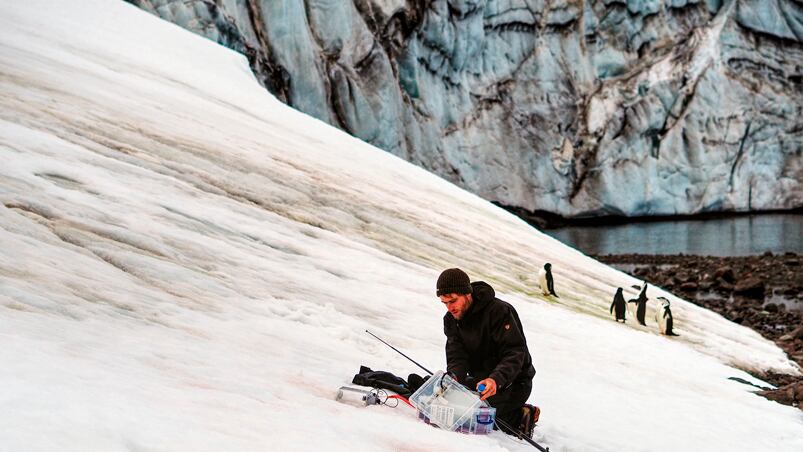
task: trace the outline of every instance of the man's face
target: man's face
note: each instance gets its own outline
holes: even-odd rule
[[[440,295],[440,301],[444,304],[455,320],[460,320],[463,316],[470,306],[472,301],[471,294],[453,294]]]

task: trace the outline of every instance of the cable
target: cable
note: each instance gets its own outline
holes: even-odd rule
[[[395,409],[398,405],[398,401],[395,397],[391,397],[385,390],[378,388],[372,388],[372,392],[378,400],[378,404],[384,405]],[[392,405],[388,403],[389,399],[394,399],[395,403]]]

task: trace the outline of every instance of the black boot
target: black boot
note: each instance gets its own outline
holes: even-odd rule
[[[540,409],[536,406],[526,404],[521,408],[522,412],[521,420],[519,426],[519,430],[522,434],[522,436],[532,439],[534,428],[540,416]]]

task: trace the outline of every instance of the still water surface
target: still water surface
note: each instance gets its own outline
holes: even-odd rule
[[[721,256],[737,256],[754,255],[770,251],[776,254],[791,251],[799,254],[803,253],[803,214],[767,214],[715,219],[632,223],[623,225],[589,226],[574,226],[543,231],[548,234],[588,254],[618,254],[629,253],[652,254],[683,254]]]

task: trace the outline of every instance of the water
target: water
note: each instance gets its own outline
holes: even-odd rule
[[[703,220],[645,222],[620,225],[588,226],[573,226],[543,231],[555,238],[588,254],[624,254],[628,253],[651,254],[680,254],[722,256],[738,256],[755,255],[770,251],[776,254],[787,252],[803,253],[803,214],[768,214]]]
[[[764,299],[763,307],[771,303],[777,305],[783,305],[786,310],[792,310],[803,311],[803,301],[797,299],[791,298],[778,291],[773,291],[773,293]]]

